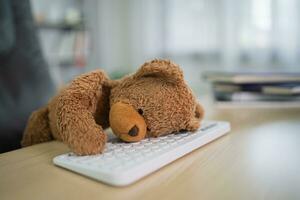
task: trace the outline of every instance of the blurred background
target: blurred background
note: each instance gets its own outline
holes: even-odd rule
[[[134,71],[147,60],[155,58],[165,58],[173,60],[181,66],[185,74],[185,79],[199,97],[208,94],[208,84],[203,81],[201,75],[205,70],[230,71],[236,70],[247,71],[300,71],[299,63],[300,41],[300,1],[296,0],[91,0],[87,1],[79,0],[42,0],[18,1],[0,0],[0,34],[0,92],[0,123],[2,142],[2,151],[19,147],[18,141],[7,147],[8,143],[19,140],[28,117],[33,110],[46,103],[49,98],[55,94],[56,90],[77,75],[97,68],[101,68],[107,71],[111,78],[117,78]]]
[[[133,71],[146,60],[154,58],[170,58],[182,66],[185,72],[187,80],[197,92],[201,95],[200,73],[206,69],[233,69],[237,68],[262,71],[266,69],[279,70],[292,70],[299,68],[300,32],[300,15],[299,11],[300,5],[299,0],[161,0],[93,0],[89,1],[73,0],[64,1],[54,0],[31,0],[33,12],[37,23],[43,51],[50,68],[53,79],[58,83],[66,81],[73,75],[100,67],[106,69],[110,74],[117,75]]]

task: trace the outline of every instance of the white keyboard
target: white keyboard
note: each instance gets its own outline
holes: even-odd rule
[[[124,186],[130,184],[151,173],[166,165],[188,153],[214,140],[227,133],[230,129],[230,124],[227,122],[211,121],[202,122],[201,128],[198,131],[193,133],[189,132],[176,133],[156,138],[148,138],[136,143],[129,143],[121,142],[118,138],[113,138],[108,141],[106,148],[103,154],[88,156],[78,156],[73,153],[69,153],[58,156],[52,160],[55,164],[67,169],[114,186]]]

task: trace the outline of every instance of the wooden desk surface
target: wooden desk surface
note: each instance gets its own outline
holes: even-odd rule
[[[256,110],[252,109],[231,109],[222,111],[212,110],[207,118],[231,121],[232,127],[231,133],[197,150],[165,167],[151,175],[130,186],[122,188],[114,188],[52,165],[52,158],[68,151],[67,147],[58,142],[50,142],[3,154],[0,154],[0,200],[13,199],[101,199],[105,200],[114,199],[237,199],[300,199],[300,110],[294,109],[277,110],[273,109]]]

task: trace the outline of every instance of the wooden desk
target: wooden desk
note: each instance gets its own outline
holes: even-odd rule
[[[221,111],[211,109],[208,118],[214,119],[227,120],[232,123],[232,130],[230,134],[195,151],[136,183],[130,186],[122,188],[114,188],[52,165],[52,158],[68,151],[67,147],[57,142],[50,142],[11,152],[0,155],[0,200],[13,199],[90,199],[101,199],[105,200],[114,199],[232,199],[300,199],[300,110],[290,109],[281,110],[269,109],[264,110],[246,109],[233,109]]]

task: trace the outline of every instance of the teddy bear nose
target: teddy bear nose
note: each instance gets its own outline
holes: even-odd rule
[[[136,125],[134,126],[129,130],[128,134],[131,136],[133,136],[133,137],[138,135],[138,131],[139,131],[138,127]]]
[[[141,140],[145,138],[146,132],[147,132],[146,125],[144,118],[134,109],[134,107],[126,103],[118,102],[112,105],[109,115],[109,119],[111,128],[115,135],[117,136],[124,141],[129,142],[136,142]]]

